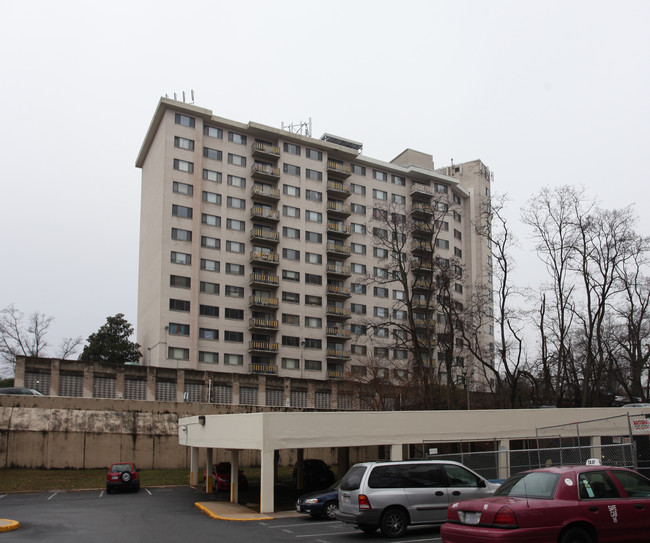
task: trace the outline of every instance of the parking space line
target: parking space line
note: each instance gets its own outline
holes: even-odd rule
[[[335,536],[355,534],[361,533],[357,530],[353,530],[355,531],[345,532],[339,532],[323,534],[324,533],[314,534],[310,534],[300,535],[294,536],[297,538],[314,537],[318,537],[329,536],[327,537]],[[407,542],[399,542],[402,543],[409,543]]]
[[[144,490],[151,496],[152,494],[149,490],[145,488]]]
[[[56,493],[51,494],[50,498],[49,496],[47,500],[49,501],[50,500],[58,494],[58,492],[54,492]]]
[[[0,499],[1,499],[7,496],[6,494],[2,494],[4,495],[0,495]]]

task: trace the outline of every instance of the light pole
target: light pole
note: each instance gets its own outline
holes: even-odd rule
[[[467,368],[463,368],[462,371],[463,379],[466,391],[466,398],[467,410],[470,410],[470,404],[469,383],[469,376]]]

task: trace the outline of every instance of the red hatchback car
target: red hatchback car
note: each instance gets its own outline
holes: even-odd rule
[[[217,464],[213,464],[212,469],[213,489],[216,491],[225,490],[229,490],[231,478],[231,466],[230,462],[221,462]],[[239,470],[238,479],[238,485],[240,490],[247,490],[248,486],[248,481],[242,470]]]
[[[126,462],[119,463],[115,463],[110,466],[106,478],[106,492],[109,493],[114,489],[125,488],[133,490],[137,492],[140,488],[140,476],[134,464]]]
[[[533,470],[515,475],[504,482],[491,497],[452,503],[448,508],[447,521],[440,529],[443,543],[507,542],[512,543],[576,543],[637,542],[650,540],[650,480],[630,469],[597,465],[569,466]]]

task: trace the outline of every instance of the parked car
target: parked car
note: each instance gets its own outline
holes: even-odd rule
[[[28,388],[20,387],[9,387],[7,388],[0,388],[0,394],[28,395],[43,396],[43,394],[37,390]]]
[[[229,490],[231,479],[231,462],[221,462],[217,464],[213,464],[211,474],[213,482],[213,488],[215,491],[224,490]],[[247,490],[248,486],[248,481],[243,471],[244,470],[239,470],[238,477],[239,490]]]
[[[398,537],[404,535],[409,525],[432,524],[443,524],[447,518],[447,508],[451,501],[490,496],[500,485],[490,482],[461,464],[452,461],[430,460],[411,460],[395,462],[367,462],[354,465],[342,479],[339,491],[339,510],[336,519],[353,524],[369,535],[380,529],[385,537]]]
[[[624,408],[650,408],[650,403],[629,403],[622,406]]]
[[[107,494],[116,489],[129,489],[137,492],[140,488],[140,479],[139,472],[133,463],[121,462],[119,463],[114,463],[109,467],[106,479],[106,490]]]
[[[296,505],[297,512],[306,513],[314,517],[324,517],[330,520],[336,519],[336,513],[338,510],[338,492],[340,482],[337,482],[328,488],[303,495],[298,498]]]
[[[333,472],[325,462],[319,459],[306,459],[303,461],[304,469],[304,480],[305,488],[321,489],[326,488],[334,484],[336,478]],[[298,470],[296,466],[293,471],[293,480],[294,484],[297,484],[298,478]]]
[[[597,465],[552,467],[519,473],[506,480],[492,497],[452,503],[447,510],[448,522],[441,527],[442,542],[449,543],[537,541],[565,543],[592,543],[646,541],[650,532],[650,480],[630,469],[604,466]]]

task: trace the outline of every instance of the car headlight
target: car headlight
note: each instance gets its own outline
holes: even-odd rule
[[[316,498],[310,498],[312,499],[307,499],[303,502],[306,504],[311,504],[318,503],[318,499]]]

